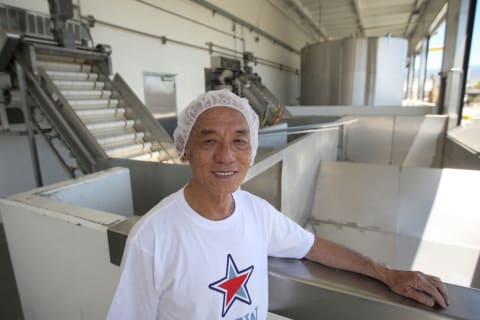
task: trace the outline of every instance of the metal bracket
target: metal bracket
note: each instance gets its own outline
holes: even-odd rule
[[[111,224],[107,230],[107,233],[110,258],[110,262],[115,265],[120,266],[129,232],[135,224],[140,218],[140,216],[134,216],[132,217],[117,223]]]

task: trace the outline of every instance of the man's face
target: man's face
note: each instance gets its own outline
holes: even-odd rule
[[[225,107],[215,107],[202,113],[198,118],[191,132],[185,151],[185,160],[189,160],[192,170],[192,175],[191,186],[202,192],[207,191],[215,195],[230,194],[237,190],[247,173],[250,162],[251,152],[251,148],[248,124],[244,117],[239,111]]]

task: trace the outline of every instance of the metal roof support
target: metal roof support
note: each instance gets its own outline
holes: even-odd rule
[[[426,73],[428,48],[429,38],[425,38],[421,43],[420,51],[419,54],[420,60],[419,71],[420,69],[418,84],[417,97],[418,101],[423,101],[424,95]]]
[[[426,2],[422,2],[412,14],[411,18],[404,32],[404,36],[409,39],[409,45],[408,54],[409,56],[415,54],[415,51],[419,42],[429,35],[430,26],[436,22],[436,18],[443,12],[445,3],[448,1],[444,0],[430,0]]]
[[[266,38],[270,40],[293,53],[300,54],[300,51],[294,48],[288,44],[261,29],[254,25],[246,21],[215,5],[205,0],[190,0],[210,10],[230,19],[235,22],[240,24]]]
[[[300,16],[300,18],[306,21],[312,30],[320,37],[324,40],[328,40],[328,36],[325,30],[322,28],[316,23],[315,22],[312,17],[308,11],[302,4],[299,0],[285,0],[285,1],[296,13],[296,14]]]
[[[448,5],[445,38],[445,43],[441,74],[442,92],[443,99],[441,99],[440,111],[445,114],[449,115],[448,127],[451,128],[457,125],[459,111],[461,104],[464,72],[463,67],[466,39],[467,41],[467,26],[470,0],[449,0]]]
[[[359,2],[359,0],[353,0],[351,1],[354,9],[355,15],[356,13],[357,19],[360,38],[365,36],[364,24],[362,16],[360,13]]]

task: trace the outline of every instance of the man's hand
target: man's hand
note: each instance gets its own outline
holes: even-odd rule
[[[385,283],[393,292],[412,299],[428,306],[433,307],[436,303],[444,309],[448,304],[448,295],[446,287],[440,279],[436,277],[413,271],[402,271],[389,268],[382,264],[377,263],[371,259],[352,250],[317,236],[312,247],[305,257],[308,259],[320,263],[327,266],[359,273],[379,280]]]
[[[390,288],[394,292],[400,295],[410,298],[428,306],[433,307],[436,303],[443,308],[446,308],[448,304],[448,295],[447,290],[440,278],[422,273],[417,271],[404,271],[389,269],[387,267],[385,282]]]

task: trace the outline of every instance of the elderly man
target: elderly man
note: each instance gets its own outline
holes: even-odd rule
[[[296,258],[305,258],[332,267],[360,273],[382,281],[395,292],[430,306],[436,304],[446,308],[448,298],[445,286],[438,278],[417,272],[393,270],[353,251],[311,234],[279,212],[265,201],[239,188],[255,156],[258,144],[258,118],[246,100],[226,90],[217,90],[201,95],[181,113],[174,136],[177,152],[183,161],[188,161],[192,170],[192,178],[185,187],[161,201],[140,220],[129,235],[123,260],[121,277],[108,315],[108,319],[266,319],[268,307],[268,256]]]

